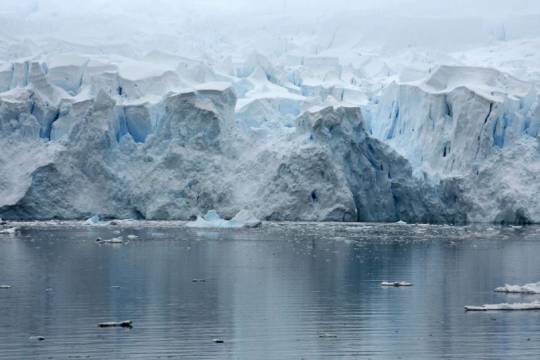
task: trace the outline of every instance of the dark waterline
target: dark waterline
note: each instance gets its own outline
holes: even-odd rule
[[[225,359],[370,359],[533,359],[540,358],[540,312],[510,312],[464,313],[463,305],[508,302],[528,302],[540,299],[537,295],[513,296],[492,292],[496,286],[540,281],[540,228],[477,226],[470,227],[331,224],[267,224],[260,230],[208,231],[169,227],[141,226],[130,227],[36,226],[25,228],[16,236],[0,235],[0,284],[12,285],[11,289],[0,289],[0,359],[64,359],[69,358],[118,359],[128,358]],[[98,245],[94,239],[131,234],[140,236],[123,245]],[[98,328],[98,322],[132,320],[133,328]],[[380,288],[382,280],[413,282],[412,288]],[[224,344],[213,343],[214,338],[224,339]],[[32,336],[43,336],[46,340],[38,341]]]

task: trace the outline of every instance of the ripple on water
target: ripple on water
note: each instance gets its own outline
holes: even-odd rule
[[[21,229],[15,236],[0,237],[0,282],[12,285],[10,289],[0,291],[0,358],[13,359],[40,358],[102,358],[285,359],[371,358],[376,359],[430,359],[435,358],[462,359],[533,358],[540,353],[540,312],[491,313],[469,314],[463,311],[463,305],[522,301],[533,297],[495,293],[493,289],[505,283],[527,283],[539,281],[540,232],[538,226],[525,228],[468,226],[460,227],[415,225],[268,223],[261,229],[233,231],[195,231],[182,228],[176,223],[144,223],[136,222],[110,227],[85,227],[78,224],[18,225]],[[127,237],[137,234],[121,247],[99,246],[94,238]],[[100,322],[133,320],[133,328],[98,328]],[[412,288],[381,288],[380,281],[412,281]],[[31,341],[35,336],[45,336],[44,341]],[[215,343],[213,339],[223,339],[224,343]]]

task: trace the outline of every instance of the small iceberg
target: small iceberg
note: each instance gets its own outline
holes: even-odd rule
[[[0,230],[0,234],[4,234],[13,235],[18,231],[18,228],[14,227],[13,228],[9,228]]]
[[[540,294],[540,282],[536,282],[538,283],[533,283],[522,285],[508,285],[508,284],[502,287],[495,288],[495,292],[507,293],[512,294]]]
[[[41,336],[31,336],[30,335],[29,340],[34,341],[44,341],[45,339],[45,337]]]
[[[381,286],[386,287],[408,287],[412,286],[412,283],[407,282],[403,281],[397,282],[391,282],[383,281],[381,284]]]
[[[132,328],[132,324],[133,324],[131,320],[125,320],[127,321],[115,322],[108,322],[100,323],[99,322],[98,327],[103,328],[113,327]]]
[[[402,220],[400,220],[396,222],[396,224],[403,225],[407,225],[408,223]]]
[[[95,215],[85,221],[85,225],[100,225],[102,223],[99,215]]]
[[[123,244],[124,242],[122,237],[118,237],[110,239],[106,240],[102,240],[101,238],[96,239],[96,243],[97,242],[100,244]]]
[[[0,285],[0,289],[9,289],[12,287],[9,285]]]
[[[536,310],[540,310],[540,301],[536,301],[529,303],[516,303],[508,304],[510,303],[494,304],[489,304],[478,306],[465,306],[465,311],[513,311]]]
[[[261,221],[254,216],[249,212],[245,210],[240,211],[237,215],[230,220],[226,220],[220,217],[218,213],[214,210],[209,210],[205,216],[199,217],[194,221],[186,224],[187,227],[196,228],[229,228],[233,229],[246,228],[253,228],[257,227],[261,225]]]

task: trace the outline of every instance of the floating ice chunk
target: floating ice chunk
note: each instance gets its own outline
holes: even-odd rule
[[[412,283],[407,282],[403,281],[399,282],[389,282],[385,281],[381,283],[381,286],[388,287],[407,287],[412,286]]]
[[[99,225],[101,223],[101,219],[99,215],[94,215],[85,222],[86,225]]]
[[[29,340],[36,341],[44,341],[45,339],[45,337],[41,336],[31,336],[30,335]]]
[[[130,320],[125,320],[127,321],[115,322],[106,322],[98,324],[98,327],[104,328],[109,327],[115,327],[132,328],[132,321]]]
[[[405,225],[408,223],[402,220],[400,220],[395,223],[401,225]]]
[[[465,306],[465,311],[494,311],[498,310],[503,311],[507,311],[530,310],[540,310],[540,302],[539,300],[529,303],[516,303],[508,304],[510,303],[494,304],[487,304],[479,306]]]
[[[241,225],[240,227],[252,228],[260,226],[263,223],[251,213],[246,210],[242,210],[236,215],[235,215],[231,221],[232,222],[233,222],[237,225]]]
[[[9,285],[0,285],[0,289],[9,289],[12,287]]]
[[[9,228],[0,230],[0,234],[4,234],[13,235],[18,231],[18,228],[14,227],[13,228]]]
[[[222,219],[219,215],[215,210],[211,210],[203,217],[198,217],[196,221],[190,222],[186,225],[187,227],[198,228],[251,228],[256,227],[261,225],[261,221],[256,218],[252,214],[245,210],[240,211],[233,219],[229,220]]]
[[[138,237],[137,235],[131,234],[127,236],[127,238],[133,240],[133,239],[137,239]]]
[[[98,243],[111,244],[123,244],[124,242],[122,237],[117,237],[107,240],[101,240],[99,237],[97,240]]]
[[[506,284],[505,286],[496,288],[494,292],[511,293],[534,294],[540,294],[540,282],[536,282],[538,283],[533,283],[522,285],[510,285]]]
[[[194,222],[190,222],[185,226],[195,228],[213,228],[228,227],[228,221],[221,218],[218,213],[214,210],[209,210],[205,216],[198,216]]]

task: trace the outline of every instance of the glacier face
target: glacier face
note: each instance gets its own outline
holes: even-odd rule
[[[293,121],[294,126],[281,125],[284,130],[276,130],[265,137],[253,137],[258,129],[238,127],[235,112],[237,99],[232,87],[226,84],[210,84],[189,91],[168,93],[154,104],[122,105],[120,92],[114,99],[103,89],[89,99],[60,100],[56,105],[42,99],[54,89],[47,81],[28,79],[30,86],[24,89],[14,88],[17,94],[8,93],[2,101],[2,142],[10,151],[2,153],[7,175],[12,167],[18,170],[2,182],[1,216],[8,219],[80,219],[96,213],[106,217],[158,219],[189,219],[214,208],[225,216],[231,216],[245,208],[262,218],[276,220],[348,221],[383,221],[462,222],[466,220],[456,202],[438,186],[429,185],[413,177],[409,162],[385,144],[369,135],[359,107],[327,107],[306,111]]]
[[[540,190],[538,181],[540,158],[540,96],[536,87],[493,69],[470,67],[456,67],[442,66],[423,80],[411,83],[394,84],[385,90],[377,106],[373,106],[371,129],[373,135],[387,143],[408,159],[416,170],[431,181],[456,177],[462,179],[466,202],[472,206],[468,212],[469,221],[490,221],[510,223],[538,222],[539,208],[538,194]]]
[[[26,39],[0,36],[0,186],[0,217],[8,219],[84,219],[96,214],[109,218],[193,219],[214,208],[223,218],[231,218],[243,209],[266,220],[427,222],[442,223],[491,222],[520,224],[540,221],[540,92],[540,44],[539,37],[471,43],[461,49],[454,43],[451,51],[389,41],[398,50],[364,44],[344,28],[334,29],[334,17],[319,20],[331,30],[324,34],[299,24],[284,27],[270,32],[251,24],[252,33],[244,34],[242,26],[229,28],[231,36],[209,29],[182,27],[182,34],[154,32],[125,44],[108,42],[98,30],[96,38],[85,42],[36,35]],[[357,22],[352,14],[343,21]]]

